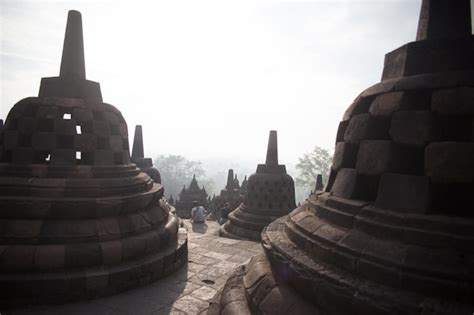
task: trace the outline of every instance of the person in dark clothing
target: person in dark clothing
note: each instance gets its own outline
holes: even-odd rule
[[[220,213],[221,211],[221,216],[218,221],[219,224],[221,225],[225,223],[228,219],[228,217],[229,213],[233,210],[231,210],[229,202],[226,202],[223,207],[222,206]]]

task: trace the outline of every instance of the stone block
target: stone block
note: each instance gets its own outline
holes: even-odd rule
[[[430,177],[432,181],[437,182],[457,183],[464,182],[470,183],[474,177],[474,143],[450,142],[435,142],[428,145],[425,149],[425,174]]]
[[[368,113],[369,111],[370,106],[373,100],[373,96],[361,97],[363,96],[358,96],[345,112],[343,117],[343,121],[349,120],[350,119],[354,116],[359,114]]]
[[[326,186],[324,191],[326,192],[330,192],[331,191],[336,178],[337,173],[338,172],[331,168],[328,179]]]
[[[433,92],[432,99],[432,109],[442,114],[449,115],[470,115],[474,114],[474,87],[457,87],[459,88],[444,89]]]
[[[473,182],[455,183],[434,182],[431,187],[432,193],[432,209],[434,213],[438,213],[450,215],[454,215],[460,217],[472,217],[474,209],[474,199],[472,195],[474,191],[474,181]]]
[[[12,150],[12,162],[15,164],[32,164],[35,158],[35,153],[33,149],[31,148],[16,148]]]
[[[33,133],[36,129],[36,120],[32,117],[23,117],[19,119],[18,124],[18,129],[21,133],[25,134],[29,134]]]
[[[72,115],[73,115],[78,123],[81,123],[91,121],[93,120],[93,116],[91,111],[87,109],[77,108],[75,108]]]
[[[356,166],[357,154],[359,148],[357,144],[354,144],[342,142],[337,142],[333,160],[332,168],[336,170],[343,168],[353,168]]]
[[[22,239],[30,241],[40,236],[42,223],[44,223],[40,220],[7,220],[4,225],[4,230],[5,236],[17,239]]]
[[[360,114],[352,117],[347,128],[344,137],[344,141],[352,143],[357,143],[363,140],[371,139],[372,140],[382,140],[389,139],[388,131],[389,129],[389,119],[385,117],[381,116],[372,116],[367,113],[365,114]]]
[[[378,116],[390,116],[401,108],[402,100],[404,96],[404,92],[391,92],[389,93],[385,93],[377,96],[371,105],[369,111],[371,115]]]
[[[77,268],[88,267],[102,264],[102,253],[101,246],[97,243],[80,243],[76,244],[67,244],[65,247],[65,268]]]
[[[431,196],[430,181],[427,176],[418,176],[387,173],[381,176],[377,197],[375,202],[375,206],[380,208],[420,213],[425,213],[429,210],[431,203]]]
[[[94,134],[101,136],[106,136],[110,135],[110,131],[109,126],[107,122],[98,121],[94,121],[93,124],[93,130]]]
[[[423,146],[434,138],[435,130],[435,120],[432,112],[428,111],[401,111],[395,113],[392,117],[390,131],[391,140],[401,143],[419,146]]]
[[[357,174],[356,169],[342,169],[337,172],[337,176],[331,190],[332,194],[335,196],[348,199],[352,198],[354,196]]]
[[[121,136],[110,136],[109,139],[109,144],[110,148],[114,151],[119,151],[123,150],[123,140]]]
[[[107,265],[114,264],[118,263],[122,261],[123,254],[122,243],[119,239],[114,241],[104,242],[100,243],[102,254],[102,259],[104,264]]]
[[[65,249],[64,245],[44,245],[36,247],[34,263],[36,268],[40,270],[49,270],[60,269],[64,268],[65,254]]]
[[[18,145],[18,141],[19,135],[17,131],[5,130],[3,133],[3,146],[5,150],[11,150],[17,147]]]
[[[75,135],[76,133],[76,123],[74,119],[65,120],[62,117],[60,118],[55,119],[54,124],[55,122],[55,133],[65,135]]]
[[[106,150],[97,150],[93,152],[93,164],[99,166],[113,165],[114,163],[114,155],[112,151]]]
[[[59,115],[58,108],[59,107],[50,105],[44,106],[44,105],[39,107],[37,114],[38,117],[46,118],[50,119],[54,119],[58,117]]]
[[[392,146],[391,141],[379,140],[365,140],[360,143],[360,147],[358,151],[356,168],[358,173],[368,175],[379,175],[390,170],[392,158]]]
[[[339,126],[337,132],[336,139],[336,143],[339,142],[344,141],[344,135],[348,125],[349,125],[349,121],[350,120],[340,121]]]
[[[470,142],[472,138],[473,122],[473,115],[437,115],[436,120],[436,141],[449,141]]]
[[[32,147],[36,150],[52,150],[56,148],[56,136],[54,133],[50,132],[34,132],[32,136]]]
[[[31,271],[33,264],[34,259],[35,247],[30,245],[11,245],[5,247],[3,252],[0,256],[0,271],[5,272],[24,271],[26,270]]]
[[[79,134],[81,135],[76,135],[74,138],[74,148],[82,152],[91,152],[95,150],[97,145],[97,137],[91,134]]]
[[[146,244],[141,237],[131,237],[127,238],[123,238],[122,240],[123,261],[132,259],[141,255],[144,255],[146,247]]]
[[[76,163],[76,151],[73,149],[54,149],[51,154],[50,163],[53,165],[75,165]]]

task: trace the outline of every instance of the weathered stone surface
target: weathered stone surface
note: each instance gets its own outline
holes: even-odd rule
[[[382,82],[362,92],[346,112],[338,131],[334,161],[326,191],[310,198],[291,213],[270,223],[261,234],[265,254],[270,264],[268,272],[261,272],[263,262],[247,264],[247,274],[254,272],[253,285],[246,288],[248,304],[254,314],[301,311],[291,305],[294,294],[284,288],[288,285],[304,300],[293,305],[313,305],[323,314],[429,314],[463,314],[466,310],[473,309],[473,278],[466,276],[466,270],[472,270],[471,250],[473,246],[474,166],[472,91],[474,38],[471,34],[469,0],[423,0],[418,36],[420,40],[403,46],[386,56]],[[356,157],[348,154],[350,145],[355,149]]]
[[[333,160],[332,168],[335,170],[339,170],[341,168],[352,168],[356,167],[357,155],[359,147],[358,145],[344,142],[337,142]]]
[[[111,105],[102,102],[99,84],[85,79],[83,60],[81,17],[78,11],[69,12],[60,77],[43,79],[39,96],[23,99],[14,106],[1,133],[0,187],[0,303],[2,310],[12,306],[38,303],[51,304],[108,295],[152,282],[173,272],[187,261],[187,233],[178,230],[179,222],[173,214],[173,209],[162,200],[163,188],[130,162],[126,123],[119,111]]]
[[[404,96],[404,92],[393,92],[391,93],[385,93],[380,95],[376,97],[371,106],[369,111],[372,115],[379,116],[388,116],[401,109],[402,101]]]
[[[391,166],[393,153],[392,152],[392,144],[390,141],[378,140],[367,140],[361,142],[360,147],[358,152],[356,169],[358,173],[362,174],[371,175],[379,175],[386,172],[390,170]]]
[[[420,146],[424,146],[428,142],[434,139],[435,130],[433,113],[429,111],[401,111],[394,114],[391,120],[390,135],[393,140],[400,143]]]
[[[448,115],[455,115],[474,114],[474,87],[458,87],[460,88],[449,89],[445,89],[439,90],[434,92],[432,98],[432,109],[437,112]]]
[[[434,182],[472,182],[474,177],[474,143],[442,142],[433,142],[426,147],[425,152],[425,172]]]
[[[378,207],[388,209],[410,211],[421,213],[427,212],[431,205],[431,196],[430,181],[428,177],[386,173],[381,176],[379,188],[375,205]]]

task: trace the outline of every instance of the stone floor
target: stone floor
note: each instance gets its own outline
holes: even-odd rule
[[[261,244],[255,242],[235,240],[219,237],[218,233],[219,225],[215,222],[211,221],[204,224],[191,224],[188,219],[183,222],[188,230],[188,242],[189,254],[187,266],[177,272],[150,285],[112,296],[93,300],[54,306],[38,306],[22,309],[0,311],[0,315],[53,314],[99,314],[103,315],[108,314],[201,314],[205,313],[209,305],[209,301],[224,284],[229,275],[236,267],[245,263],[253,256],[262,252]]]

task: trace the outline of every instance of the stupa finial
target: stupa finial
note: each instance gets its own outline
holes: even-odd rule
[[[417,35],[417,41],[424,40],[428,40],[444,38],[456,38],[468,36],[472,35],[471,22],[470,0],[423,0],[422,2],[418,28]]]
[[[143,137],[142,130],[142,126],[140,125],[136,125],[135,129],[133,146],[132,151],[132,160],[138,159],[142,159],[144,158]]]
[[[70,10],[68,13],[67,23],[63,47],[60,71],[60,77],[66,78],[67,77],[71,78],[84,79],[86,78],[85,69],[84,46],[83,42],[82,19],[80,11]]]
[[[273,130],[270,131],[270,132],[268,144],[266,160],[266,165],[278,165],[278,156],[277,135],[277,131]]]

